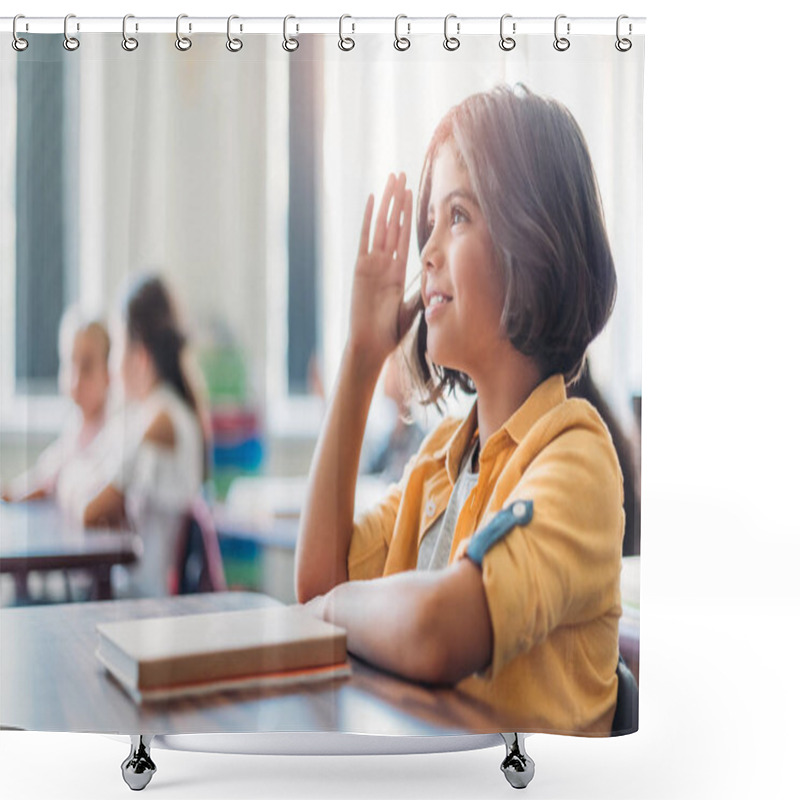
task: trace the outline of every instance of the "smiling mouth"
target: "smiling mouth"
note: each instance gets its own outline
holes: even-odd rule
[[[452,297],[440,294],[433,294],[431,297],[425,311],[425,317],[427,321],[439,313],[448,303],[452,301]]]

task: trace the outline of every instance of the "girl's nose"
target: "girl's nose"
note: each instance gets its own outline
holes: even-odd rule
[[[434,269],[438,269],[441,265],[442,261],[440,244],[436,227],[434,227],[430,234],[421,254],[421,260],[424,272]]]

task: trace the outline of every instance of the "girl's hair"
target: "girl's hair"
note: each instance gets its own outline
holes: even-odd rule
[[[418,196],[417,227],[420,253],[430,236],[428,212],[434,163],[441,145],[451,140],[470,178],[494,246],[495,260],[504,282],[505,298],[501,322],[514,348],[535,360],[544,377],[562,372],[569,384],[579,376],[588,346],[606,324],[616,297],[616,277],[594,170],[582,132],[569,110],[556,100],[543,98],[519,84],[472,95],[450,110],[436,127],[424,160]],[[427,326],[422,313],[417,327],[412,366],[426,403],[438,403],[446,391],[458,387],[472,394],[476,391],[471,379],[464,373],[430,363],[427,357]]]
[[[204,479],[209,476],[209,455],[210,427],[205,410],[201,407],[200,394],[187,373],[184,353],[186,337],[181,328],[171,296],[163,280],[155,274],[145,274],[135,279],[129,286],[126,292],[122,310],[129,341],[142,344],[150,355],[160,379],[171,386],[193,411],[199,424],[203,441],[203,471]]]
[[[182,352],[186,343],[186,338],[180,327],[171,297],[164,283],[158,276],[150,274],[135,279],[128,289],[123,305],[123,314],[129,341],[143,345],[151,357],[159,377],[173,388],[198,416],[199,408],[196,394],[186,376],[182,363]]]

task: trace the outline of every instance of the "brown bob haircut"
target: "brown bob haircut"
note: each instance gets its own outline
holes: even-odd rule
[[[505,293],[502,324],[514,348],[535,360],[544,378],[561,372],[569,384],[580,375],[588,345],[605,326],[616,298],[616,274],[608,240],[597,181],[584,137],[570,110],[556,100],[538,96],[519,83],[475,94],[450,109],[436,128],[425,156],[418,195],[417,228],[420,253],[430,236],[427,212],[430,198],[433,166],[440,147],[451,139],[470,179],[494,245],[495,261],[503,277]],[[427,327],[423,312],[418,321],[411,365],[425,403],[436,403],[457,386],[469,393],[476,392],[472,380],[464,373],[431,363],[427,357]]]

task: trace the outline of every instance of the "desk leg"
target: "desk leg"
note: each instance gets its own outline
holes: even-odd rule
[[[533,761],[527,754],[524,747],[524,737],[518,733],[501,733],[506,746],[506,756],[501,765],[501,769],[510,785],[515,788],[522,789],[528,785],[534,776],[535,766]]]
[[[139,791],[147,786],[156,770],[156,766],[150,756],[150,745],[154,735],[148,735],[130,734],[131,748],[129,755],[121,765],[122,775],[126,783],[132,790]]]
[[[30,599],[28,584],[28,571],[16,572],[13,573],[13,577],[15,588],[15,598],[18,603],[23,604],[29,603]]]
[[[96,567],[94,571],[94,599],[99,600],[107,600],[112,599],[111,567],[109,565]]]

